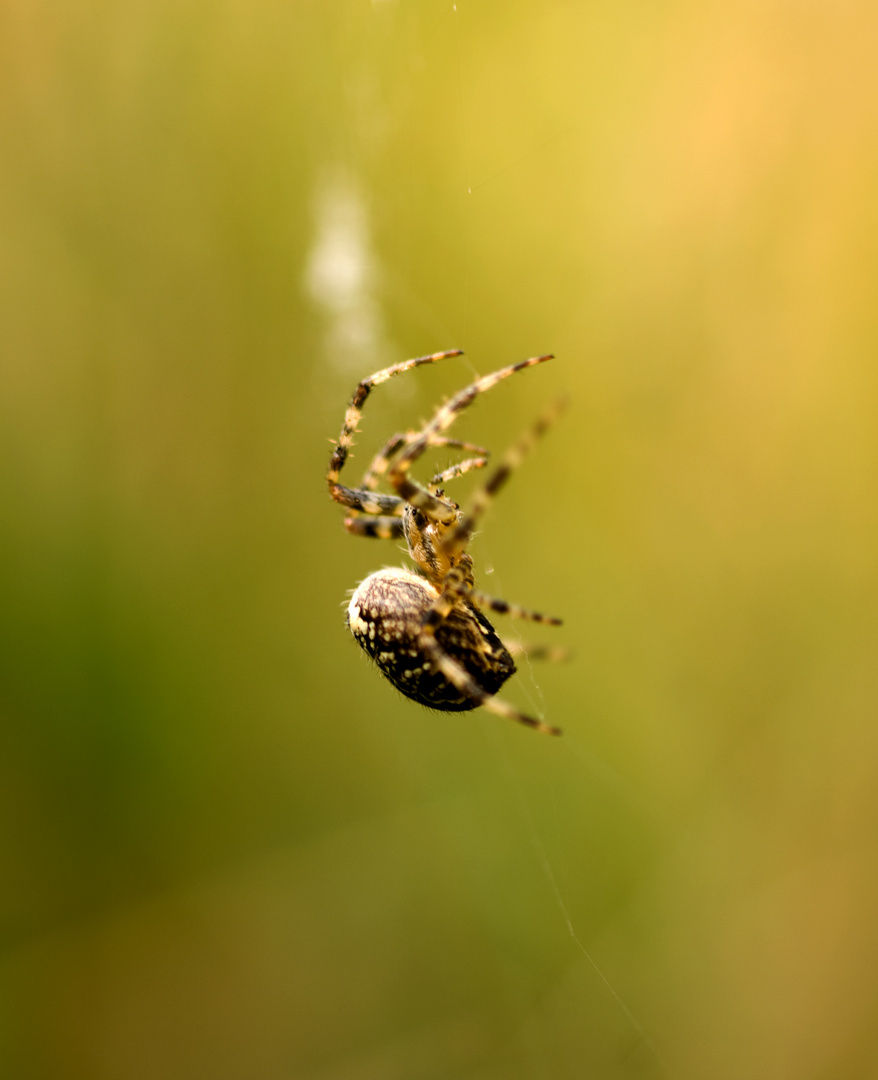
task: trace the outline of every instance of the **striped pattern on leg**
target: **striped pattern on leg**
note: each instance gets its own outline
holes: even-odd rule
[[[359,487],[364,490],[375,490],[387,471],[393,457],[400,449],[418,437],[419,432],[410,431],[394,435],[377,454],[370,465]],[[436,436],[430,443],[430,447],[458,449],[487,458],[491,455],[487,449],[471,443],[442,436]]]
[[[512,473],[521,463],[536,443],[566,407],[566,401],[560,398],[544,413],[528,432],[506,451],[498,466],[484,485],[473,493],[469,508],[445,538],[445,547],[452,555],[465,547],[484,513]]]
[[[379,539],[398,539],[404,537],[402,517],[385,515],[377,516],[360,516],[353,513],[345,518],[344,525],[347,532],[353,535]]]
[[[397,496],[377,495],[370,499],[390,462],[390,457],[416,433],[394,435],[373,461],[358,489],[350,489],[338,484],[335,489],[336,499],[352,510],[344,525],[349,532],[360,535],[384,537],[386,532],[365,528],[361,530],[349,526],[361,513],[372,514],[378,512],[389,517],[402,517],[406,502]],[[431,445],[466,450],[479,453],[484,456],[474,459],[469,459],[451,466],[434,477],[429,484],[431,488],[476,468],[484,467],[488,462],[489,451],[473,444],[438,436]],[[401,523],[399,528],[393,528],[386,534],[388,539],[402,535]]]
[[[470,698],[494,714],[526,725],[545,734],[558,736],[562,734],[561,730],[546,723],[521,712],[497,697],[487,694],[455,660],[446,654],[433,635],[424,630],[419,640],[419,644],[435,666],[440,670],[447,680],[457,687]]]
[[[347,459],[361,417],[363,406],[373,387],[381,384],[391,378],[425,364],[432,363],[448,358],[462,355],[462,350],[456,349],[428,355],[408,360],[381,370],[361,381],[358,385],[347,409],[339,440],[332,454],[326,478],[327,484],[334,498],[334,490],[338,483],[339,474]]]
[[[547,625],[560,626],[564,622],[559,618],[545,615],[488,595],[474,589],[470,594],[472,600],[479,608],[486,608],[501,614],[507,614],[514,618],[519,618]]]
[[[449,524],[455,520],[457,512],[448,502],[433,495],[425,488],[408,478],[408,472],[411,466],[425,451],[435,436],[440,434],[452,424],[459,413],[471,404],[476,397],[490,389],[509,376],[551,359],[552,355],[543,355],[529,359],[496,371],[479,379],[455,395],[437,411],[433,419],[412,442],[401,451],[390,469],[388,478],[398,495],[409,503],[442,523]]]
[[[483,455],[482,457],[470,458],[451,466],[432,477],[429,483],[429,488],[431,489],[463,475],[473,470],[485,467],[489,462],[489,458]]]
[[[529,661],[545,661],[555,663],[561,663],[570,660],[572,655],[571,650],[560,646],[549,646],[542,644],[536,644],[504,641],[505,646],[510,655],[516,658],[523,658]]]

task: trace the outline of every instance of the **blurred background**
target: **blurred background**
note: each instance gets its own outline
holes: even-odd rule
[[[878,8],[870,3],[617,4],[273,0],[50,4],[9,0],[0,11],[0,922],[0,1075],[28,1078],[318,1080],[631,1078],[833,1078],[878,1076],[878,572],[878,302]],[[456,346],[467,354],[384,385],[368,401],[352,477],[391,433],[415,423],[474,376],[545,350],[558,358],[498,387],[462,417],[456,433],[500,452],[561,392],[572,405],[498,499],[472,548],[483,589],[566,619],[561,630],[497,621],[510,639],[567,645],[574,659],[550,667],[525,660],[503,696],[565,730],[556,741],[486,714],[432,715],[400,696],[372,669],[343,626],[345,593],[371,570],[404,560],[394,544],[349,537],[323,483],[331,444],[358,379],[406,357]]]

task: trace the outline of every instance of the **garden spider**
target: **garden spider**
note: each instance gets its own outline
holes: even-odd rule
[[[561,409],[560,403],[542,417],[507,453],[484,485],[476,491],[466,514],[446,496],[440,484],[487,464],[488,450],[444,435],[457,416],[479,395],[506,378],[552,358],[548,355],[531,358],[481,377],[444,403],[421,431],[394,435],[374,458],[358,489],[339,484],[339,474],[347,459],[361,417],[362,407],[373,387],[416,367],[463,354],[458,349],[407,360],[373,374],[359,383],[347,410],[339,439],[332,454],[326,479],[332,499],[349,509],[344,525],[351,534],[386,539],[404,537],[418,572],[390,567],[373,573],[355,588],[347,610],[347,623],[356,640],[375,661],[383,674],[406,696],[432,709],[463,712],[480,706],[548,734],[559,735],[560,730],[523,713],[494,696],[516,669],[511,652],[502,642],[481,609],[510,614],[555,626],[562,622],[485,595],[474,588],[473,561],[465,549],[480,518],[510,474]],[[450,447],[477,455],[443,470],[424,487],[409,477],[409,469],[429,447]],[[384,477],[396,494],[379,493],[376,487]]]

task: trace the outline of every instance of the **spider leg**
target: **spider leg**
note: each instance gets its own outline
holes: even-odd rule
[[[539,623],[556,626],[562,625],[563,621],[559,618],[545,615],[490,596],[474,589],[469,595],[477,606],[484,607],[501,614],[507,614],[514,618],[520,618]]]
[[[362,516],[353,512],[345,518],[344,525],[347,532],[354,535],[380,539],[396,539],[404,537],[402,517],[388,515],[370,516]]]
[[[415,431],[395,434],[385,445],[374,458],[359,487],[365,490],[376,490],[378,484],[385,474],[390,464],[392,458],[401,448],[417,438],[419,433]],[[445,447],[467,451],[487,458],[490,454],[487,449],[468,442],[452,439],[441,435],[433,438],[430,443],[430,447]]]
[[[377,495],[381,503],[370,504],[369,493],[375,492],[393,454],[409,441],[416,436],[416,432],[395,434],[385,445],[370,465],[358,489],[348,489],[339,484],[340,500],[352,510],[345,520],[345,528],[352,534],[389,539],[403,536],[401,519],[405,501],[395,496]],[[478,453],[484,456],[455,464],[432,479],[431,485],[437,484],[487,464],[489,451],[472,443],[436,436],[431,446],[445,446]],[[354,523],[363,514],[381,514],[381,525],[363,524],[355,527]]]
[[[433,438],[447,429],[459,414],[479,395],[509,376],[550,359],[552,355],[544,355],[529,359],[496,371],[479,379],[453,396],[446,404],[441,407],[420,434],[403,448],[389,469],[388,478],[399,497],[443,524],[450,524],[456,520],[458,512],[449,502],[434,495],[425,488],[408,477],[409,468],[425,451]]]
[[[546,723],[521,712],[500,699],[486,693],[457,662],[445,653],[432,634],[427,634],[425,629],[418,641],[425,653],[446,678],[463,693],[483,707],[496,715],[522,723],[545,734],[554,735],[562,734],[561,730]]]
[[[344,522],[345,529],[351,534],[383,539],[391,539],[402,535],[401,518],[404,502],[400,500],[399,504],[394,508],[392,514],[382,515],[382,525],[373,524],[374,518],[360,524],[355,524],[360,518],[361,511],[353,509]],[[391,437],[371,463],[360,484],[359,492],[375,492],[391,456],[407,441],[407,434],[398,433]]]
[[[462,350],[451,350],[408,360],[381,370],[363,380],[358,384],[347,410],[339,439],[332,453],[326,479],[330,494],[334,500],[353,509],[372,514],[395,513],[399,504],[398,499],[391,505],[385,504],[379,507],[374,503],[368,504],[363,492],[348,488],[339,483],[339,475],[347,459],[361,416],[363,406],[373,387],[379,385],[391,378],[419,366],[462,354]]]
[[[405,501],[397,496],[376,492],[349,488],[336,482],[331,489],[331,494],[334,500],[353,511],[368,515],[401,516]]]
[[[571,651],[563,647],[516,642],[504,642],[505,649],[514,657],[523,657],[529,660],[544,660],[550,662],[565,662],[571,658]]]
[[[455,464],[435,475],[429,482],[429,488],[431,489],[460,476],[474,469],[485,467],[488,463],[488,457],[482,456],[480,457],[470,458]]]
[[[447,654],[436,639],[437,630],[448,616],[457,601],[469,594],[463,570],[460,566],[453,568],[446,577],[441,594],[426,613],[418,640],[419,646],[444,676],[450,682],[469,698],[496,715],[522,723],[546,734],[561,735],[561,730],[521,712],[505,702],[486,692],[457,661]]]
[[[566,406],[564,399],[558,399],[519,440],[507,450],[496,469],[483,486],[477,489],[473,494],[469,510],[460,517],[444,538],[443,546],[452,558],[466,547],[478,522],[511,474],[520,464],[535,444]]]
[[[394,434],[375,456],[363,477],[360,487],[365,490],[376,490],[388,467],[391,459],[412,437],[412,432]]]

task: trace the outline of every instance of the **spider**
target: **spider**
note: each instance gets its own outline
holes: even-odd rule
[[[560,411],[561,401],[547,413],[509,450],[483,486],[476,491],[465,514],[440,486],[488,463],[488,450],[443,434],[474,399],[508,377],[553,358],[549,354],[530,358],[479,378],[442,405],[423,429],[393,435],[373,460],[357,489],[338,483],[358,428],[364,404],[373,387],[417,367],[462,355],[462,350],[450,350],[403,361],[361,380],[351,399],[326,477],[331,497],[348,510],[344,528],[354,535],[384,539],[404,538],[417,569],[386,568],[369,575],[354,591],[345,615],[350,632],[387,678],[406,696],[432,709],[463,712],[480,706],[553,736],[560,730],[521,712],[494,696],[516,669],[512,654],[524,649],[504,646],[482,609],[558,626],[562,620],[529,611],[482,593],[474,587],[473,561],[466,549],[480,518],[514,469]],[[437,474],[424,486],[410,477],[410,468],[428,448],[445,447],[475,454]],[[392,495],[377,491],[382,479],[394,490]]]

